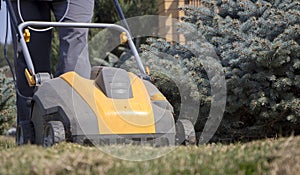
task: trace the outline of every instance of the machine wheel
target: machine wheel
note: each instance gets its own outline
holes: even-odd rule
[[[22,121],[17,125],[16,136],[16,143],[17,145],[32,144],[34,143],[34,129],[33,125],[31,121]]]
[[[60,121],[49,121],[46,125],[44,129],[43,144],[44,147],[49,147],[55,144],[65,141],[65,131],[63,123]]]
[[[176,145],[195,145],[196,143],[196,136],[193,124],[189,120],[185,119],[178,119],[176,123]]]

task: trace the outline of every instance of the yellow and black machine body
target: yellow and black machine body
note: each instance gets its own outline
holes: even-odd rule
[[[145,70],[129,31],[123,27],[115,24],[93,23],[49,22],[27,21],[18,25],[14,17],[14,12],[9,0],[6,0],[9,12],[12,17],[12,22],[18,36],[18,40],[27,65],[25,73],[29,85],[35,87],[35,92],[29,104],[31,109],[30,121],[18,124],[17,128],[16,139],[18,146],[29,142],[35,144],[49,146],[64,141],[74,142],[84,144],[149,144],[159,146],[182,144],[192,144],[196,143],[194,127],[190,121],[186,120],[178,120],[175,122],[173,115],[173,107],[164,96],[149,80],[151,79]],[[109,28],[120,32],[123,37],[127,39],[128,44],[135,59],[141,75],[136,75],[119,68],[105,67],[98,66],[92,68],[90,79],[83,78],[75,72],[68,72],[58,77],[54,78],[49,73],[41,72],[35,72],[34,66],[25,41],[30,41],[30,33],[22,34],[28,26],[35,27],[63,27],[86,28]]]
[[[35,144],[51,145],[53,142],[45,126],[50,125],[57,125],[53,126],[57,133],[64,131],[65,135],[65,140],[83,144],[117,144],[130,143],[134,144],[169,145],[174,145],[176,132],[172,106],[153,84],[148,81],[144,80],[133,74],[122,69],[105,67],[93,67],[91,79],[87,79],[80,77],[76,72],[69,72],[58,77],[44,82],[38,89],[33,97],[32,121],[35,132]],[[57,123],[61,123],[62,128],[60,130]],[[56,139],[61,139],[59,133]],[[56,121],[56,123],[49,123],[52,121]]]

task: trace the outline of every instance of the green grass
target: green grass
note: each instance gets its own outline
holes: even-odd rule
[[[75,144],[67,143],[63,143],[50,148],[43,148],[38,146],[30,145],[19,147],[15,146],[13,138],[4,137],[0,137],[0,174],[144,174],[227,174],[297,174],[300,170],[300,137],[281,138],[276,140],[272,139],[258,141],[242,144],[240,143],[228,145],[216,144],[210,144],[197,147],[179,147],[162,157],[146,161],[128,161],[115,158],[96,147],[86,147]],[[117,152],[121,155],[138,155],[145,152],[138,146],[112,146],[105,148],[112,152]],[[157,148],[147,147],[149,157],[153,153],[162,152],[166,152],[168,148]]]

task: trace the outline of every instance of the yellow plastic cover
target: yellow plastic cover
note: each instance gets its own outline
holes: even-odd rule
[[[127,99],[115,99],[107,98],[103,92],[97,87],[95,85],[93,80],[86,79],[81,77],[74,72],[70,72],[59,76],[63,79],[86,101],[97,116],[99,129],[100,134],[146,134],[155,133],[155,121],[150,99],[147,90],[142,81],[135,74],[129,73],[133,94],[133,98]]]

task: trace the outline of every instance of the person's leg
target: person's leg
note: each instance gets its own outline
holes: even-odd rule
[[[30,41],[27,45],[35,68],[36,72],[50,72],[50,59],[51,37],[51,31],[43,32],[35,32],[30,29],[31,36]],[[22,16],[25,21],[34,20],[44,21],[42,20],[50,21],[50,11],[48,3],[41,2],[25,1],[20,1],[21,13]],[[30,97],[33,95],[33,88],[29,87],[29,86],[25,77],[24,71],[27,66],[22,53],[20,50],[16,49],[20,47],[14,47],[16,52],[18,52],[18,58],[16,59],[15,66],[17,81],[17,86],[20,92],[23,96]],[[30,108],[26,104],[26,99],[25,99],[17,94],[17,123],[31,119],[30,118]],[[17,5],[15,1],[12,4],[14,8],[17,19],[20,23],[21,21],[18,14]],[[13,37],[13,41],[15,46],[19,45],[18,44],[15,37]],[[15,36],[15,34],[12,35]]]
[[[59,28],[60,44],[60,57],[58,63],[56,73],[57,71],[57,76],[70,71],[75,71],[80,75],[86,78],[90,77],[91,66],[89,61],[88,48],[88,29],[82,28]],[[94,4],[94,0],[70,0],[69,7],[66,15],[63,20],[65,22],[91,22],[92,17],[93,13]],[[54,2],[52,7],[56,18],[56,20],[60,20],[64,15],[67,8],[66,2]]]

